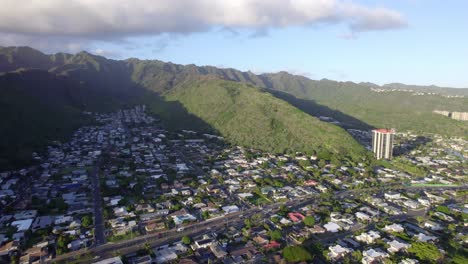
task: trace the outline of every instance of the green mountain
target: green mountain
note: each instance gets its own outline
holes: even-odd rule
[[[268,88],[287,93],[296,97],[287,100],[301,109],[307,112],[314,109],[314,105],[321,105],[352,118],[340,117],[335,119],[344,122],[358,124],[356,120],[374,127],[393,127],[399,130],[409,130],[419,132],[436,133],[444,135],[468,137],[468,122],[457,121],[431,112],[435,110],[443,110],[468,112],[468,98],[448,98],[442,95],[415,95],[410,92],[395,91],[379,92],[373,91],[366,85],[349,82],[339,82],[328,80],[315,81],[305,78],[298,79],[291,75],[283,73],[269,75],[270,79],[275,79]],[[301,101],[302,105],[298,105],[293,101]]]
[[[452,96],[468,96],[468,88],[459,88],[455,89],[451,88],[435,86],[436,85],[425,86],[413,85],[409,85],[398,83],[389,83],[391,84],[386,84],[382,86],[382,88],[387,89],[395,89],[408,90],[416,92],[434,93],[443,95]]]
[[[0,115],[2,119],[0,130],[0,167],[24,163],[30,160],[33,150],[37,150],[54,140],[63,140],[70,136],[73,131],[82,125],[90,123],[91,119],[82,113],[88,96],[80,83],[56,76],[47,72],[36,70],[7,73],[0,75]]]
[[[88,121],[81,111],[109,111],[127,105],[144,103],[172,129],[191,129],[220,133],[231,143],[272,151],[315,151],[324,155],[334,153],[346,156],[353,156],[361,154],[365,151],[346,131],[332,124],[324,123],[265,91],[246,84],[247,82],[262,81],[259,77],[251,73],[244,73],[231,69],[224,70],[211,67],[184,66],[156,61],[145,61],[133,59],[117,61],[83,52],[74,55],[64,54],[46,55],[28,48],[0,48],[0,69],[7,71],[23,69],[19,72],[8,72],[1,77],[0,95],[7,95],[10,103],[3,102],[4,115],[25,109],[26,113],[20,122],[2,123],[1,133],[6,135],[3,145],[10,148],[2,148],[4,158],[16,149],[21,151],[25,157],[31,150],[49,143],[54,138],[65,138],[77,127]],[[33,130],[34,136],[25,141],[26,135],[21,135],[18,139],[13,136],[14,132],[21,129],[27,134],[26,126],[39,122],[47,118],[47,122]],[[58,116],[47,116],[51,112],[56,112]],[[52,101],[47,99],[49,95],[54,97]],[[55,102],[48,106],[49,101]],[[12,160],[4,159],[5,163]]]
[[[295,150],[324,150],[332,152],[343,152],[344,156],[360,150],[345,131],[329,123],[324,123],[313,117],[326,116],[339,121],[342,127],[368,129],[375,127],[393,127],[397,129],[468,137],[468,122],[455,121],[440,115],[433,114],[432,110],[444,110],[468,112],[468,98],[448,98],[448,95],[466,95],[465,89],[457,89],[434,87],[405,86],[399,83],[381,86],[370,83],[339,82],[328,80],[314,80],[284,72],[257,75],[251,72],[243,72],[233,69],[222,69],[209,66],[181,65],[154,60],[113,60],[83,52],[72,54],[61,53],[47,55],[28,47],[2,47],[0,51],[0,72],[24,71],[2,75],[0,93],[14,103],[2,102],[5,115],[16,111],[20,108],[32,109],[35,115],[28,116],[23,120],[40,120],[50,108],[65,115],[52,122],[55,126],[72,127],[78,126],[69,122],[71,116],[85,111],[111,111],[123,106],[144,103],[171,129],[194,129],[219,133],[235,144],[276,151]],[[40,137],[44,140],[30,139],[35,142],[47,142],[56,135],[63,137],[68,133],[47,133],[53,126],[37,127],[49,136]],[[1,128],[2,134],[23,129],[21,122],[8,121],[9,129]],[[62,94],[68,90],[68,96],[61,95],[52,105],[43,104],[47,94]],[[418,91],[427,91],[435,94],[416,95]],[[18,140],[18,147],[30,144]],[[14,146],[16,141],[12,139],[8,144]]]
[[[363,154],[363,148],[348,134],[340,127],[323,122],[307,114],[284,101],[279,99],[267,92],[251,85],[228,81],[212,79],[184,83],[174,89],[167,96],[167,100],[180,102],[186,109],[208,123],[230,141],[235,144],[253,146],[257,148],[275,152],[294,151],[318,152],[327,151],[337,154],[341,154],[349,156]]]

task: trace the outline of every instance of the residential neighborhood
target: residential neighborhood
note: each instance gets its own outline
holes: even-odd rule
[[[146,114],[146,106],[140,105],[113,113],[103,114],[87,113],[96,120],[96,125],[79,128],[69,142],[54,142],[42,153],[33,153],[38,165],[0,173],[0,262],[23,263],[45,263],[81,261],[85,263],[290,263],[303,261],[314,263],[427,263],[432,261],[462,263],[466,260],[468,204],[467,200],[468,142],[461,139],[434,136],[428,138],[409,133],[398,133],[398,157],[391,162],[365,159],[358,163],[322,157],[317,153],[274,154],[227,144],[221,136],[186,130],[171,132],[163,127],[156,118]],[[358,135],[364,139],[370,135],[362,130]],[[86,252],[95,252],[91,258]]]

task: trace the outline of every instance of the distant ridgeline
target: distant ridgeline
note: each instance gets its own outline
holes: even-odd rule
[[[457,120],[464,121],[468,121],[468,112],[452,112],[448,111],[434,110],[433,112],[437,114],[443,115],[451,118]]]
[[[48,55],[28,47],[0,47],[0,159],[0,169],[18,161],[30,161],[32,152],[45,148],[50,143],[57,140],[66,141],[78,127],[92,123],[92,118],[82,112],[110,112],[136,105],[147,105],[149,113],[154,114],[170,130],[187,129],[221,136],[232,144],[273,152],[307,152],[330,158],[331,154],[357,158],[367,152],[345,129],[369,130],[376,127],[393,127],[400,131],[424,132],[468,138],[468,122],[460,122],[432,112],[435,108],[450,111],[452,118],[457,118],[456,112],[468,113],[468,88],[460,89],[432,86],[405,85],[397,83],[380,86],[372,83],[339,82],[325,79],[315,80],[285,72],[258,74],[231,69],[223,69],[210,66],[182,65],[153,60],[140,60],[136,59],[114,60],[84,52],[75,54],[59,53]],[[371,92],[372,88],[391,92]],[[412,91],[416,96],[411,96],[405,91]]]

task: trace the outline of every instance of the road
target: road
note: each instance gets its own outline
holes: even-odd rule
[[[86,250],[80,250],[58,256],[49,262],[55,263],[58,262],[63,262],[80,259],[80,257],[86,254],[90,254],[99,257],[95,260],[112,257],[115,252],[119,252],[119,254],[123,254],[130,253],[142,248],[147,243],[153,247],[154,247],[176,241],[180,241],[182,237],[186,235],[195,236],[204,234],[210,231],[216,231],[217,229],[224,228],[224,225],[230,225],[234,222],[243,221],[241,217],[242,213],[245,217],[249,217],[256,213],[263,213],[260,209],[255,208],[248,211],[234,213],[221,218],[209,221],[205,221],[184,227],[184,231],[178,232],[174,229],[162,232],[140,236],[132,239],[113,243],[109,243]]]
[[[199,235],[216,231],[227,226],[231,226],[242,223],[246,217],[250,217],[255,214],[261,214],[264,218],[266,214],[274,214],[278,212],[280,207],[283,203],[274,203],[276,204],[271,204],[264,208],[259,208],[255,207],[247,210],[234,213],[224,216],[225,217],[205,221],[184,227],[184,231],[178,233],[175,229],[141,236],[131,239],[114,243],[108,243],[89,249],[84,249],[57,256],[56,258],[47,263],[56,263],[79,260],[84,254],[90,254],[97,257],[96,260],[111,257],[117,252],[120,254],[125,254],[137,251],[139,249],[143,248],[147,242],[151,247],[155,247],[176,241],[180,241],[183,236],[188,235],[193,237]],[[299,207],[311,202],[319,196],[317,195],[311,195],[308,198],[288,204],[294,207]]]
[[[212,232],[224,228],[224,226],[231,226],[235,224],[241,224],[245,217],[250,217],[254,214],[259,214],[263,216],[272,215],[279,211],[280,206],[284,204],[292,208],[299,208],[308,204],[319,197],[319,195],[311,195],[300,200],[292,201],[285,203],[276,203],[268,205],[263,208],[254,207],[243,211],[227,215],[221,218],[205,221],[184,227],[184,231],[178,232],[174,229],[162,232],[144,235],[127,240],[114,243],[101,244],[91,249],[83,249],[58,256],[47,263],[56,263],[79,260],[83,255],[90,254],[96,257],[95,261],[117,255],[132,253],[142,248],[147,242],[151,247],[155,247],[180,240],[185,235],[196,236]],[[353,197],[356,193],[361,193],[363,189],[356,189],[358,190],[340,191],[335,193],[335,197],[342,199]],[[346,236],[347,232],[336,235],[335,239]],[[409,187],[391,188],[394,189],[414,189],[414,187]],[[466,185],[457,189],[467,189]],[[402,219],[406,216],[394,216],[398,218]],[[368,227],[364,225],[358,228],[361,229]],[[371,188],[363,190],[369,191],[375,190]],[[329,239],[321,240],[326,243]],[[448,187],[445,189],[453,189],[453,187]],[[375,188],[376,191],[382,189]]]
[[[101,163],[101,159],[98,159],[90,174],[91,177],[92,189],[93,206],[94,212],[94,242],[95,246],[99,246],[106,243],[105,232],[105,226],[103,216],[103,208],[100,188],[99,171]]]

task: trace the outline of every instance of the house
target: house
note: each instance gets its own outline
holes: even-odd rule
[[[443,230],[443,228],[439,223],[428,220],[424,223],[424,227],[428,228],[434,231],[438,231]]]
[[[406,258],[407,259],[403,259],[400,263],[399,261],[399,264],[418,264],[419,262],[418,260]]]
[[[408,208],[412,209],[416,209],[420,207],[420,206],[419,202],[412,200],[405,200],[402,204]]]
[[[437,237],[424,234],[422,233],[418,233],[420,234],[414,235],[414,238],[418,239],[417,240],[422,242],[435,241],[437,240]]]
[[[211,252],[217,257],[215,258],[221,259],[225,258],[227,256],[227,252],[218,244],[216,243],[209,246],[211,250]]]
[[[195,216],[192,215],[187,213],[187,214],[180,215],[176,215],[172,216],[173,219],[175,224],[178,225],[180,225],[184,223],[185,222],[190,222],[195,221],[197,220]]]
[[[281,247],[281,244],[275,241],[271,241],[269,244],[265,245],[264,246],[265,249],[277,248]]]
[[[341,228],[337,223],[333,222],[330,222],[328,223],[323,226],[327,231],[328,232],[336,233],[337,232],[341,230]]]
[[[330,246],[329,249],[328,257],[333,261],[336,261],[342,258],[347,254],[353,251],[352,249],[347,248],[340,245],[336,245],[334,246]]]
[[[399,224],[393,223],[393,224],[385,226],[383,229],[385,232],[395,232],[399,233],[400,232],[404,232],[404,227]]]
[[[239,193],[237,194],[239,198],[244,199],[248,198],[253,197],[253,194],[251,193]]]
[[[253,245],[249,243],[244,246],[233,250],[229,252],[231,256],[235,259],[241,257],[239,258],[243,261],[240,263],[245,263],[244,257],[246,259],[252,259],[258,252],[257,248]]]
[[[13,221],[11,224],[11,226],[17,227],[16,228],[18,232],[25,231],[29,230],[32,224],[33,220],[34,219],[23,219],[25,220],[21,220]]]
[[[163,220],[161,219],[159,220],[155,220],[147,222],[145,226],[145,231],[150,232],[156,231],[159,230],[165,229],[165,224]]]
[[[60,215],[62,216],[56,216],[55,219],[54,223],[55,225],[59,225],[71,222],[73,221],[73,217],[71,216],[66,216]]]
[[[32,225],[32,227],[33,231],[34,231],[48,227],[52,225],[54,221],[54,217],[52,216],[40,216],[35,219]]]
[[[152,257],[149,255],[144,255],[146,256],[135,257],[128,262],[131,264],[152,264]]]
[[[384,195],[385,199],[390,200],[397,200],[402,198],[401,194],[396,192],[388,192],[390,193],[385,193]]]
[[[454,218],[444,213],[440,212],[434,212],[434,215],[437,216],[441,219],[446,221],[451,222],[455,221]]]
[[[258,235],[252,239],[255,242],[259,245],[263,246],[269,243],[268,239],[264,236],[260,235]]]
[[[313,234],[321,234],[326,232],[326,229],[323,228],[318,225],[314,225],[314,227],[310,228],[309,227],[309,232]]]
[[[370,230],[372,231],[366,232],[368,233],[363,233],[357,236],[355,236],[356,240],[359,241],[363,242],[367,244],[372,244],[376,242],[376,240],[380,239],[381,238],[380,234],[376,231]]]
[[[199,248],[207,248],[211,246],[211,245],[215,243],[215,240],[211,238],[206,235],[201,239],[200,240],[196,240],[193,246],[194,251],[195,250]]]
[[[140,204],[134,209],[137,211],[142,211],[150,213],[154,212],[155,210],[151,205],[147,204]]]
[[[222,207],[222,210],[226,213],[224,214],[229,214],[239,212],[239,210],[240,210],[238,206],[234,205],[229,205],[231,206],[226,206]]]
[[[355,214],[356,218],[362,221],[370,221],[371,219],[372,218],[368,215],[364,213],[360,212],[356,212]]]
[[[35,218],[37,215],[37,210],[24,210],[26,211],[22,211],[15,214],[14,217],[17,220],[22,220],[31,218]]]
[[[362,264],[368,264],[379,263],[383,261],[385,259],[389,257],[389,254],[380,249],[372,249],[371,247],[371,249],[364,251],[363,252]]]
[[[159,250],[154,250],[154,253],[156,257],[155,261],[159,264],[170,262],[176,260],[178,257],[176,253],[172,249],[168,248],[164,248]]]
[[[410,246],[410,244],[402,242],[396,240],[393,240],[386,243],[389,247],[388,246],[387,251],[390,253],[395,253],[403,251],[406,251]]]
[[[318,182],[313,180],[306,180],[305,182],[304,180],[304,185],[307,186],[314,186],[318,185]]]
[[[114,215],[117,217],[123,217],[128,215],[129,214],[125,207],[115,207],[114,209],[113,207]]]
[[[300,213],[296,212],[290,212],[292,213],[288,213],[288,218],[292,220],[290,221],[297,222],[295,223],[303,221],[305,218],[305,216]]]

